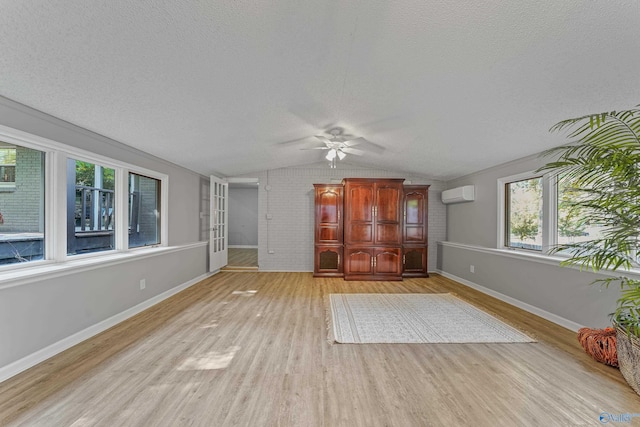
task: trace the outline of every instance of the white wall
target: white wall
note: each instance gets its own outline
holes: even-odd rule
[[[447,206],[447,241],[463,244],[440,246],[441,257],[439,267],[442,271],[538,308],[566,320],[575,326],[604,327],[611,323],[608,316],[614,309],[618,293],[615,289],[605,290],[589,284],[600,276],[584,271],[559,266],[559,262],[544,263],[532,258],[513,258],[510,253],[495,250],[498,246],[498,196],[497,179],[535,170],[549,160],[536,156],[531,156],[447,182],[447,189],[465,185],[475,185],[476,201]],[[475,273],[470,273],[470,265],[474,265]],[[483,248],[494,249],[487,252]]]
[[[202,230],[208,217],[199,213],[206,205],[201,195],[208,195],[208,179],[188,170],[6,99],[0,97],[0,124],[98,154],[166,174],[169,178],[168,242],[174,249],[170,251],[150,251],[146,256],[129,258],[80,270],[72,269],[58,271],[55,275],[39,276],[18,282],[0,281],[0,380],[38,360],[31,356],[72,336],[122,313],[205,274],[207,270],[207,249],[205,243],[197,244],[203,237]],[[139,280],[146,277],[146,290],[139,290]]]
[[[229,246],[258,246],[258,187],[246,188],[230,185],[228,195],[229,199],[228,204],[229,217],[228,232]]]
[[[405,173],[359,167],[340,161],[336,169],[329,168],[326,162],[295,168],[283,168],[250,175],[259,178],[259,263],[261,271],[313,271],[314,245],[314,183],[330,183],[334,180],[338,182],[347,177],[378,178],[404,178],[414,184],[430,184],[429,201],[429,254],[428,267],[430,271],[435,271],[436,264],[437,241],[444,240],[446,231],[446,210],[440,199],[440,194],[444,187],[443,182],[431,180],[423,176],[413,175]],[[266,219],[267,212],[273,216],[271,220]],[[270,191],[266,190],[268,184]]]

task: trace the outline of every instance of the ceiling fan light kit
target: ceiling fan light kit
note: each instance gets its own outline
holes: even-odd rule
[[[325,157],[330,163],[330,168],[336,168],[336,160],[343,160],[348,154],[357,155],[361,155],[365,154],[365,150],[357,149],[352,147],[362,144],[370,147],[372,151],[379,153],[385,149],[372,143],[361,137],[357,137],[344,133],[344,129],[339,127],[335,127],[325,131],[330,136],[320,135],[315,135],[316,138],[322,142],[325,146],[308,148],[302,148],[305,150],[329,150]]]

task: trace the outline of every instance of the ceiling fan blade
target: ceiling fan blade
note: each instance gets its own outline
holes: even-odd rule
[[[285,141],[275,143],[275,145],[280,146],[286,146],[306,144],[313,143],[314,141],[310,136],[306,136],[306,137],[297,138]]]
[[[347,147],[345,147],[340,150],[342,151],[349,154],[358,155],[362,155],[366,152],[365,151],[353,148]]]
[[[332,142],[332,140],[322,135],[316,135],[314,136],[323,142],[326,143],[328,143]]]
[[[328,150],[331,148],[329,147],[312,147],[308,148],[301,148],[301,150]]]
[[[359,137],[354,139],[343,141],[343,144],[348,147],[353,146],[355,146],[361,144],[362,142],[366,142],[366,141],[363,137]]]
[[[374,153],[378,154],[382,154],[385,150],[385,148],[368,140],[364,138],[357,138],[361,141],[357,144],[359,144],[361,148]]]

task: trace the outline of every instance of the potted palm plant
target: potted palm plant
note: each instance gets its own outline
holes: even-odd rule
[[[625,273],[637,265],[640,258],[640,111],[638,107],[629,110],[588,115],[563,121],[553,126],[550,131],[568,131],[571,142],[544,152],[542,156],[554,156],[553,160],[542,167],[540,171],[550,172],[558,179],[558,183],[571,191],[570,208],[587,224],[600,226],[602,231],[598,236],[585,241],[578,241],[557,245],[552,250],[552,254],[561,251],[570,256],[561,264],[577,266],[595,271],[606,270],[617,272],[614,276],[594,281],[605,287],[616,285],[620,287],[620,295],[612,320],[617,331],[617,350],[620,369],[627,382],[640,394],[640,281]]]

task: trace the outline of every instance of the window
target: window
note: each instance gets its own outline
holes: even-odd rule
[[[0,270],[6,272],[52,262],[62,263],[71,258],[77,261],[68,266],[82,265],[83,254],[98,257],[102,254],[112,256],[114,251],[125,252],[134,247],[167,245],[167,188],[168,176],[34,135],[0,126]]]
[[[44,259],[45,189],[45,181],[44,152],[20,146],[0,146],[0,184],[11,186],[12,190],[8,190],[4,186],[4,191],[0,191],[0,265],[19,263]]]
[[[541,251],[543,247],[542,237],[543,227],[542,219],[543,217],[543,200],[542,196],[543,184],[541,176],[532,178],[505,183],[505,205],[506,209],[505,220],[506,229],[504,247]]]
[[[13,146],[7,146],[0,142],[0,187],[7,187],[14,188],[16,179],[16,168],[17,148]]]
[[[132,248],[136,247],[160,244],[160,205],[161,185],[160,180],[133,173],[129,173],[129,206],[128,210],[129,224],[129,247]]]
[[[566,244],[575,243],[597,239],[603,237],[604,227],[596,223],[592,220],[588,210],[574,205],[574,202],[578,200],[581,196],[578,191],[573,190],[570,183],[564,180],[559,180],[557,187],[557,244]]]
[[[67,254],[71,255],[115,249],[115,182],[115,169],[105,167],[84,161],[67,159],[67,186],[68,190],[67,199]]]
[[[499,225],[498,247],[511,249],[535,251],[546,253],[560,245],[582,242],[601,238],[605,230],[592,216],[587,209],[575,206],[575,202],[580,200],[581,193],[573,189],[569,181],[549,176],[542,176],[531,173],[525,173],[498,180],[498,191],[502,196],[499,201],[499,211],[504,212],[499,217]],[[558,255],[565,256],[570,255],[565,251],[559,251]]]

